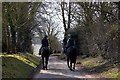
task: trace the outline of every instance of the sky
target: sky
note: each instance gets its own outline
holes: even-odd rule
[[[49,20],[51,19],[49,19],[52,15],[51,21],[54,22],[55,27],[57,24],[58,26],[57,25],[56,30],[55,33],[57,30],[60,31],[58,35],[57,36],[58,40],[61,41],[62,41],[64,37],[64,33],[63,20],[62,22],[63,18],[62,20],[61,10],[60,12],[54,9],[58,9],[61,7],[57,5],[59,4],[55,3],[51,4],[45,2],[45,5],[46,3],[48,7],[44,7],[47,12],[52,12],[52,14],[48,15],[44,14],[43,16]]]

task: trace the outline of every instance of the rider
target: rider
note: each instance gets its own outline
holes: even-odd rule
[[[75,49],[76,45],[75,41],[74,36],[71,32],[70,37],[67,42],[66,49],[67,51],[68,48],[73,46]]]
[[[49,46],[48,41],[48,37],[49,36],[45,35],[41,42],[42,45],[39,51],[39,54],[41,54],[41,49],[44,47],[48,47]]]

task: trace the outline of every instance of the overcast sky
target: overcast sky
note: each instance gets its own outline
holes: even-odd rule
[[[49,18],[52,17],[51,19],[53,19],[50,21],[55,22],[54,25],[54,26],[59,25],[56,27],[56,31],[55,32],[58,30],[61,32],[57,35],[57,39],[58,37],[59,41],[62,41],[64,37],[64,32],[63,21],[61,20],[63,20],[61,15],[61,11],[62,10],[58,11],[54,9],[60,9],[61,7],[55,2],[51,4],[47,3],[48,2],[44,2],[42,3],[49,5],[46,7],[44,7],[45,9],[48,13],[51,12],[53,13],[49,15],[44,14],[43,16],[47,19],[50,20]]]

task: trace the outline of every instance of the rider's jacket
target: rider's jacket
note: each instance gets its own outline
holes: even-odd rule
[[[42,43],[42,47],[48,47],[48,39],[45,37],[44,37],[41,42]]]
[[[68,48],[72,46],[75,46],[75,40],[73,38],[69,38],[67,43],[66,48]]]

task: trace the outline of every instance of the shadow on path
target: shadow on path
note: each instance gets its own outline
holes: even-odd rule
[[[34,76],[34,78],[95,78],[91,75],[89,74],[85,74],[87,73],[83,70],[79,68],[78,70],[77,66],[75,71],[70,71],[67,66],[66,61],[60,60],[55,57],[50,57],[48,66],[48,70],[40,70],[39,73]]]

